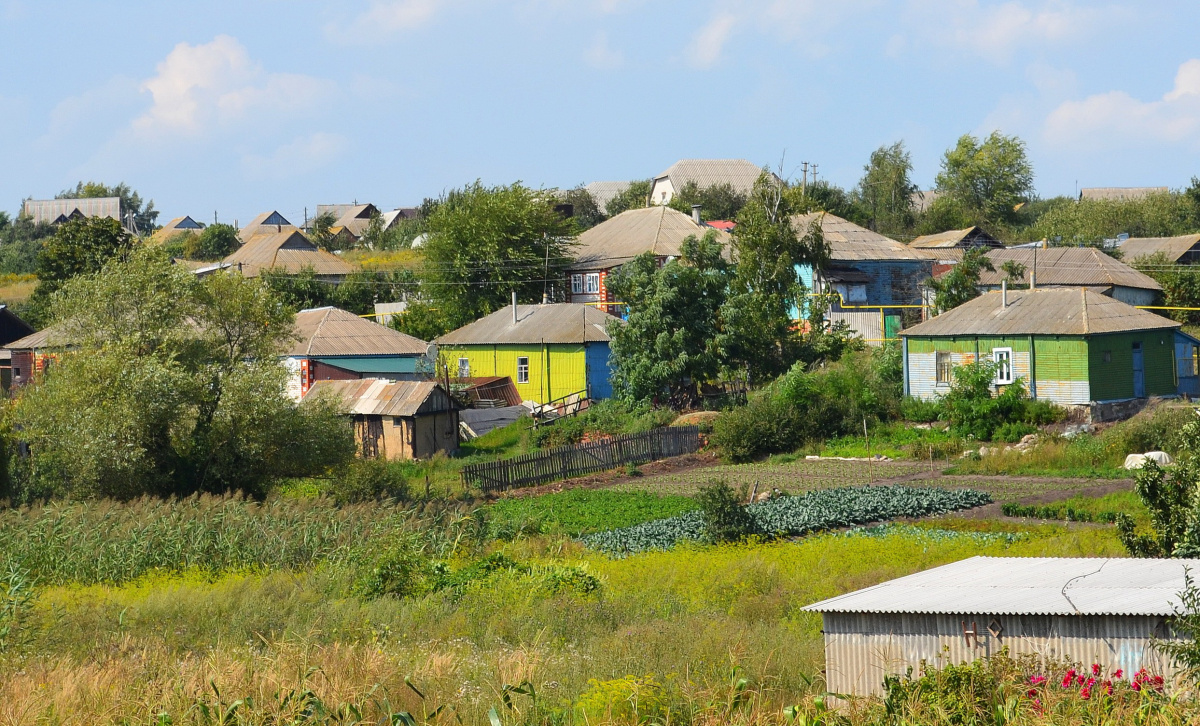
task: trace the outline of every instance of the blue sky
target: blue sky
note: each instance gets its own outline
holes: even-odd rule
[[[277,208],[296,222],[319,202],[371,201],[384,208],[407,205],[471,181],[568,187],[589,181],[651,177],[682,157],[744,158],[796,172],[801,161],[817,162],[822,177],[849,187],[874,148],[903,138],[913,154],[916,183],[931,186],[942,153],[962,134],[1000,130],[1026,139],[1041,195],[1071,194],[1080,186],[1186,185],[1200,165],[1200,4],[1185,1],[1091,2],[1080,0],[691,0],[341,0],[55,2],[51,0],[0,0],[0,209],[15,211],[24,196],[47,197],[81,179],[129,183],[156,202],[165,219],[180,215],[244,222],[260,211]]]

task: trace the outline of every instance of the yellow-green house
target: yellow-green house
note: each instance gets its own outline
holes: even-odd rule
[[[450,376],[461,379],[497,376],[509,376],[523,400],[545,404],[577,394],[593,399],[611,398],[608,324],[621,324],[621,320],[589,305],[558,303],[554,304],[509,306],[438,338],[439,357],[449,369]]]

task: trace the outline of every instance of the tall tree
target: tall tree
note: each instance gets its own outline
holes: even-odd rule
[[[791,184],[787,189],[786,194],[794,213],[801,214],[819,211],[824,211],[863,226],[870,225],[870,213],[855,196],[838,186],[822,180],[804,185]]]
[[[188,259],[210,261],[222,259],[237,249],[240,243],[238,232],[233,226],[227,224],[215,223],[208,226],[198,234],[187,235],[183,243],[184,256]]]
[[[645,253],[626,263],[608,278],[609,290],[627,305],[627,322],[623,325],[615,321],[608,326],[614,367],[613,384],[618,396],[630,402],[652,400],[683,405],[694,402],[699,384],[716,377],[720,368],[720,355],[716,342],[718,335],[718,312],[725,300],[730,272],[715,234],[710,232],[700,239],[691,236],[683,243],[680,257],[660,266],[652,253]]]
[[[556,200],[553,194],[532,190],[518,183],[509,186],[487,187],[478,182],[447,194],[428,219],[429,237],[421,249],[425,260],[420,272],[424,299],[442,315],[451,329],[467,324],[508,304],[514,291],[521,303],[540,303],[545,293],[557,300],[563,292],[559,284],[568,261],[576,225],[555,208]]]
[[[731,183],[726,182],[701,188],[695,181],[689,181],[672,197],[669,206],[686,214],[692,214],[693,206],[699,205],[702,220],[734,220],[742,208],[747,202],[748,196],[734,189]],[[774,182],[773,176],[770,181]]]
[[[159,215],[152,200],[143,200],[138,193],[123,182],[113,186],[91,181],[85,183],[81,181],[72,189],[63,190],[55,197],[60,199],[98,198],[117,197],[121,199],[122,212],[131,214],[138,234],[145,235],[157,229],[156,221]]]
[[[793,317],[794,312],[804,309],[807,290],[799,276],[798,267],[804,265],[819,268],[827,264],[829,253],[819,225],[815,222],[809,229],[795,230],[792,225],[793,210],[784,189],[765,172],[757,182],[746,205],[741,209],[733,235],[732,256],[735,266],[728,297],[720,311],[722,331],[718,339],[727,366],[748,373],[752,381],[773,378],[787,371],[801,357],[803,342]]]
[[[886,234],[896,234],[909,229],[913,223],[913,211],[912,194],[918,189],[911,181],[912,164],[911,156],[901,140],[889,146],[882,146],[872,153],[854,193],[855,198],[871,216],[871,229]]]
[[[636,180],[631,182],[625,190],[613,197],[606,206],[605,214],[610,218],[630,209],[644,208],[648,206],[650,193],[652,186],[652,180]]]
[[[37,269],[38,282],[30,302],[33,324],[45,323],[51,296],[67,281],[77,276],[96,273],[112,260],[126,260],[136,247],[136,241],[117,220],[97,217],[71,220],[58,226],[53,236],[45,240],[38,254]]]
[[[1027,158],[1025,143],[1017,136],[1006,136],[996,130],[982,141],[968,134],[961,137],[954,147],[943,155],[942,170],[936,177],[937,189],[955,199],[980,225],[1011,224],[1017,219],[1017,206],[1030,199],[1033,189],[1033,169]]]
[[[954,308],[980,295],[979,282],[983,270],[994,271],[994,265],[988,257],[986,248],[975,247],[965,251],[960,262],[940,278],[931,278],[928,283],[935,293],[935,306],[940,313]]]
[[[578,187],[561,193],[562,203],[571,205],[571,213],[576,224],[580,231],[586,230],[604,221],[607,217],[596,200],[586,188]]]

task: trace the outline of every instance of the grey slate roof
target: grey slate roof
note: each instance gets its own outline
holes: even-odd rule
[[[977,556],[815,603],[803,609],[810,612],[1017,615],[1105,615],[1170,616],[1184,586],[1184,568],[1200,569],[1200,560],[1172,559],[1032,558],[981,557]]]
[[[1179,323],[1085,288],[1039,288],[1035,290],[1007,291],[1007,307],[1002,307],[1002,293],[990,292],[901,332],[902,336],[1035,335],[1086,335],[1148,330],[1179,328]]]
[[[419,356],[425,354],[428,347],[425,342],[344,310],[332,307],[301,310],[295,317],[296,337],[284,355],[306,357],[335,356]]]
[[[815,212],[792,217],[792,225],[798,235],[804,235],[814,220],[818,220],[831,253],[831,260],[845,262],[869,260],[929,260],[927,254],[834,215],[826,212]]]
[[[578,344],[586,342],[608,342],[610,338],[605,330],[608,323],[621,320],[592,306],[569,303],[558,303],[545,305],[517,305],[517,323],[513,324],[513,307],[508,306],[463,327],[442,336],[435,341],[440,345],[547,344],[555,343]]]
[[[1161,286],[1156,280],[1095,248],[1083,247],[1055,247],[1046,249],[1022,248],[1008,248],[991,250],[986,254],[995,267],[994,271],[981,270],[979,285],[997,287],[1007,278],[1001,267],[1007,261],[1014,261],[1031,271],[1036,254],[1036,284],[1040,287],[1104,287],[1117,286],[1161,291]],[[963,250],[931,250],[938,258],[960,260]],[[1023,282],[1028,283],[1028,271]]]
[[[340,403],[340,411],[345,414],[376,415],[407,417],[419,414],[462,408],[434,381],[393,381],[381,379],[362,379],[358,380],[330,381],[316,381],[306,394],[305,399],[333,395]]]
[[[14,341],[3,347],[10,350],[40,350],[50,348],[61,348],[68,347],[73,344],[58,327],[52,326]]]
[[[1169,187],[1098,187],[1096,188],[1081,188],[1080,193],[1080,199],[1115,201],[1125,201],[1145,198],[1153,194],[1168,193]]]
[[[676,162],[663,172],[655,177],[655,182],[668,177],[677,193],[689,182],[694,181],[701,189],[716,185],[728,183],[738,192],[747,193],[752,190],[755,183],[763,171],[761,167],[743,159],[684,159]]]
[[[592,197],[595,200],[601,211],[607,214],[607,205],[614,198],[629,188],[631,182],[625,181],[601,181],[587,184],[584,188]]]
[[[270,232],[253,236],[221,262],[232,266],[248,277],[258,276],[262,270],[273,269],[295,274],[311,267],[317,275],[330,276],[345,276],[358,269],[330,253],[320,249],[295,228],[284,227],[282,232]]]
[[[57,199],[51,200],[25,200],[23,214],[31,218],[36,223],[55,223],[66,220],[77,214],[84,217],[105,217],[122,222],[121,203],[120,197],[107,197],[105,198]]]
[[[576,260],[569,268],[573,270],[587,270],[606,269],[618,266],[645,252],[650,252],[659,257],[679,256],[683,241],[690,236],[702,237],[711,231],[727,251],[731,240],[728,233],[695,223],[691,216],[665,206],[652,206],[628,210],[584,232],[577,239]]]
[[[1177,262],[1200,244],[1200,233],[1180,236],[1149,238],[1130,238],[1118,242],[1118,246],[1121,250],[1125,259],[1134,260],[1140,257],[1147,257],[1161,253],[1171,262]]]
[[[947,231],[940,233],[920,236],[912,240],[910,247],[932,249],[986,246],[996,248],[1000,248],[1003,244],[976,226],[972,226],[965,229]]]

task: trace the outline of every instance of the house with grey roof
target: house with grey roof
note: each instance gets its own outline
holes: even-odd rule
[[[614,198],[623,193],[630,187],[631,182],[627,181],[601,181],[587,184],[582,188],[589,193],[600,209],[604,214],[608,215],[607,206]]]
[[[1180,373],[1176,342],[1196,341],[1180,332],[1181,324],[1087,288],[1039,288],[1032,290],[1008,290],[985,294],[901,332],[905,395],[932,401],[950,391],[956,367],[989,360],[997,367],[993,387],[998,392],[1020,380],[1031,398],[1079,409],[1096,421],[1117,418],[1137,410],[1147,397],[1172,397],[1179,393]]]
[[[977,226],[972,226],[965,229],[944,231],[940,233],[920,236],[910,242],[911,247],[921,249],[968,249],[977,247],[998,248],[1004,247],[1001,242]]]
[[[1168,237],[1118,239],[1116,244],[1124,259],[1131,262],[1161,254],[1169,264],[1195,264],[1200,261],[1200,233]]]
[[[1099,666],[1101,677],[1130,680],[1141,668],[1170,680],[1175,671],[1174,662],[1152,646],[1152,641],[1177,638],[1170,624],[1185,586],[1185,572],[1200,569],[1200,560],[1177,559],[976,557],[883,582],[808,605],[803,610],[821,614],[825,653],[825,688],[832,693],[862,696],[883,694],[885,677],[919,672],[925,663],[932,667],[970,662],[1005,652],[1012,656],[1031,656],[1039,662],[1070,660],[1090,670],[1093,663]]]
[[[685,159],[676,162],[653,179],[650,196],[650,204],[663,205],[669,203],[676,193],[692,182],[702,189],[727,183],[737,192],[748,195],[763,172],[762,167],[743,159]],[[778,181],[778,176],[770,175]]]
[[[1094,188],[1081,188],[1079,195],[1079,200],[1109,201],[1128,201],[1142,199],[1155,194],[1164,194],[1169,192],[1169,187],[1096,187]]]
[[[293,275],[312,269],[318,279],[326,282],[339,283],[356,270],[355,266],[326,251],[320,249],[297,229],[284,226],[280,232],[272,231],[262,232],[251,237],[239,248],[218,263],[196,270],[196,274],[207,274],[220,269],[233,269],[248,277],[256,277],[266,269]],[[274,230],[273,228],[260,226],[260,229]]]
[[[104,198],[87,198],[40,200],[26,199],[23,204],[22,215],[29,218],[36,224],[59,224],[73,219],[86,218],[106,218],[113,219],[127,226],[127,221],[119,197],[108,197]]]

